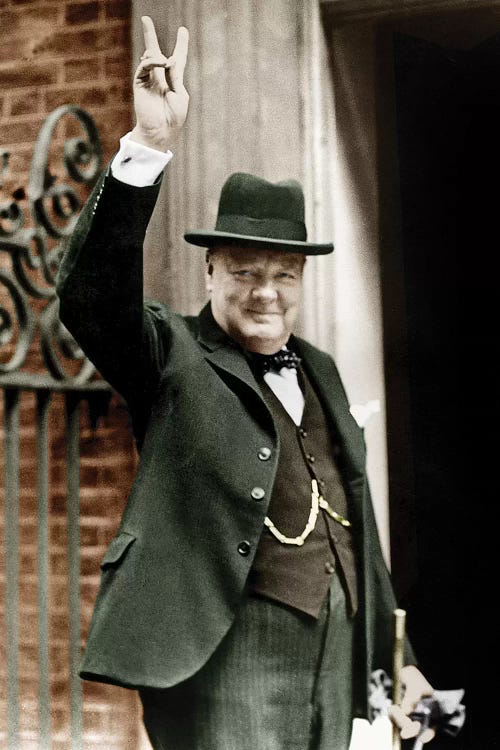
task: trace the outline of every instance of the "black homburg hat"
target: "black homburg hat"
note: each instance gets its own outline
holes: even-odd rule
[[[307,235],[304,217],[304,197],[301,185],[295,180],[289,180],[273,183],[249,174],[240,172],[229,176],[221,191],[216,225],[214,231],[194,230],[186,232],[184,236],[186,241],[192,244],[206,248],[217,246],[233,245],[249,248],[280,250],[311,255],[327,254],[333,252],[333,243],[322,244],[307,242]]]

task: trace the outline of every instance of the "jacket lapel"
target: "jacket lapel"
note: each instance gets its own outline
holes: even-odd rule
[[[210,304],[209,302],[200,313],[198,318],[199,324],[198,341],[206,351],[205,359],[218,369],[241,381],[256,394],[263,406],[267,409],[260,390],[249,363],[243,351],[218,325],[212,315]]]
[[[335,426],[343,452],[348,465],[349,481],[354,481],[364,476],[366,454],[362,432],[351,415],[345,391],[338,372],[331,358],[302,339],[293,336],[290,343],[293,349],[303,358],[303,366],[306,370],[309,377],[315,386],[327,413]]]

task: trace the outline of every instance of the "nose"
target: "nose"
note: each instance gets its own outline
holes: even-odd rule
[[[271,281],[263,281],[257,285],[253,287],[252,292],[252,298],[259,301],[264,302],[271,302],[276,300],[278,296],[277,290],[274,286]]]

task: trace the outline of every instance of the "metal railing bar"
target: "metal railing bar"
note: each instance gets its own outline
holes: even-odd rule
[[[107,382],[103,380],[98,380],[82,383],[76,382],[72,380],[58,380],[46,375],[17,371],[17,372],[5,374],[0,374],[0,387],[7,388],[15,388],[19,390],[37,391],[41,390],[45,390],[53,392],[72,392],[79,393],[83,395],[96,392],[107,392],[112,389]]]
[[[80,529],[79,525],[80,487],[79,441],[80,437],[80,401],[78,395],[67,393],[65,397],[66,413],[66,471],[67,495],[68,562],[69,616],[70,701],[71,750],[81,750],[83,733],[82,706],[82,687],[78,672],[81,655],[80,588]]]
[[[19,392],[14,389],[6,389],[4,393],[4,417],[5,433],[4,444],[5,466],[5,570],[6,578],[5,587],[7,683],[7,750],[17,750],[19,741],[19,601],[18,597],[19,583],[19,563],[18,559],[19,545]]]
[[[49,750],[55,719],[50,714],[50,655],[61,634],[51,634],[49,604],[51,572],[49,511],[50,406],[54,393],[64,393],[66,406],[66,457],[70,665],[70,703],[71,743],[67,750],[82,750],[82,690],[77,671],[81,651],[79,493],[79,428],[80,402],[87,402],[90,428],[95,430],[99,418],[106,414],[112,391],[59,320],[55,279],[60,251],[74,229],[84,196],[83,186],[93,187],[102,169],[102,147],[95,122],[85,110],[73,105],[62,105],[49,114],[39,132],[33,149],[27,190],[18,189],[11,196],[1,197],[0,255],[9,262],[0,265],[0,351],[0,387],[4,392],[5,525],[5,610],[7,729],[0,738],[1,750],[20,750],[25,684],[19,650],[25,611],[31,616],[33,563],[36,554],[36,577],[38,689],[38,745],[40,750]],[[30,478],[30,487],[20,481],[23,476],[24,440],[31,446],[35,426],[24,419],[24,392],[36,395],[36,491],[31,482],[32,463],[25,475]],[[23,540],[21,521],[37,512],[37,552],[22,547],[20,556],[19,542]],[[62,145],[60,122],[79,124],[79,138],[67,137]],[[0,147],[0,183],[8,171],[10,154]],[[30,584],[28,597],[20,597],[19,579]],[[29,372],[34,352],[40,357],[36,372]],[[31,503],[35,490],[37,494],[37,510],[33,511]],[[63,157],[63,169],[56,158],[56,151]],[[57,160],[57,173],[51,172]]]
[[[48,423],[49,419],[50,393],[43,391],[37,393],[37,497],[38,501],[37,510],[38,531],[37,542],[37,565],[38,577],[37,586],[38,608],[37,612],[38,634],[38,708],[39,730],[39,747],[44,749],[50,747],[51,722],[50,717],[50,672],[49,649],[49,489],[48,485],[49,465]]]

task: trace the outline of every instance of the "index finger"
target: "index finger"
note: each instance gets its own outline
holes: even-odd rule
[[[401,702],[401,707],[405,714],[409,714],[416,708],[418,704],[423,698],[432,696],[433,691],[430,685],[425,683],[416,685],[407,685],[403,699]]]
[[[189,33],[186,27],[182,26],[178,28],[176,44],[171,59],[172,63],[170,73],[174,89],[177,89],[178,87],[183,85],[183,76],[187,58],[189,38]]]
[[[157,53],[161,53],[161,51],[157,37],[155,27],[153,21],[149,16],[141,16],[145,48],[149,52],[149,56],[153,56]]]

